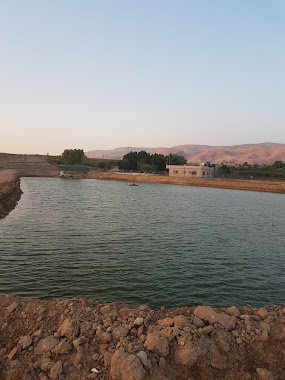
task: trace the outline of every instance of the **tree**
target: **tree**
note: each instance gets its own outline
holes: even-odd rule
[[[148,163],[146,164],[151,164],[151,158],[150,154],[144,151],[141,151],[137,153],[137,161],[139,162]]]
[[[165,171],[166,160],[164,155],[155,153],[156,154],[151,155],[151,163],[154,169],[154,170],[161,171]]]
[[[148,173],[152,171],[152,165],[149,164],[144,162],[138,162],[137,166],[138,170],[144,173]]]
[[[188,162],[187,161],[184,156],[179,155],[177,154],[173,154],[171,153],[170,155],[166,157],[167,163],[170,165],[184,165]]]
[[[128,166],[127,169],[130,170],[137,170],[137,165],[138,157],[137,159],[138,153],[136,152],[132,152],[131,150],[131,152],[123,156],[123,161],[127,161],[128,162]]]
[[[274,162],[272,166],[275,168],[281,169],[279,168],[285,167],[285,163],[281,162],[283,161],[278,160]]]
[[[61,157],[62,163],[67,164],[80,164],[84,163],[84,161],[85,155],[83,150],[81,149],[65,149]]]
[[[122,161],[121,159],[118,163],[118,168],[121,170],[129,170],[129,164],[128,160],[124,159]]]

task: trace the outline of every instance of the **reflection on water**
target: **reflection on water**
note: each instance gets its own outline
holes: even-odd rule
[[[11,293],[24,296],[44,298],[87,296],[103,301],[117,301],[137,304],[146,303],[153,307],[165,306],[170,307],[199,304],[220,305],[240,305],[248,303],[255,305],[285,304],[284,286],[285,282],[284,266],[285,260],[285,199],[284,195],[167,185],[141,184],[137,187],[130,187],[124,182],[89,180],[73,180],[23,178],[22,183],[23,195],[17,208],[5,219],[0,221],[0,288],[2,293]]]

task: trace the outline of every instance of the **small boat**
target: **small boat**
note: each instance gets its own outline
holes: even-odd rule
[[[128,186],[138,186],[138,183],[136,182],[128,182]]]

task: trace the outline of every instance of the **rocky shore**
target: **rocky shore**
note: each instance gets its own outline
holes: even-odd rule
[[[250,306],[245,306],[239,309],[235,307],[214,309],[208,306],[186,307],[173,310],[153,310],[144,305],[137,307],[117,303],[102,304],[90,299],[80,299],[44,301],[11,297],[2,295],[0,301],[0,380],[64,379],[77,380],[89,379],[120,380],[206,380],[222,379],[229,380],[268,380],[285,378],[285,308],[278,306],[257,309]]]
[[[20,180],[17,172],[13,170],[7,170],[3,171],[0,171],[0,219],[3,218],[11,212],[16,206],[21,196],[22,192],[20,188]]]

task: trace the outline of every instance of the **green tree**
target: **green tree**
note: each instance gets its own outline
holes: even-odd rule
[[[137,159],[138,153],[136,152],[132,152],[131,150],[131,152],[123,156],[123,161],[126,161],[128,163],[127,168],[129,170],[137,170],[137,166],[138,158]]]
[[[151,155],[151,163],[155,171],[165,171],[166,165],[166,159],[164,155],[155,153],[156,154]]]
[[[141,151],[137,153],[137,162],[141,162],[149,164],[151,164],[151,158],[150,154],[144,151]]]
[[[63,153],[62,152],[61,160],[63,164],[80,164],[84,163],[84,161],[85,155],[83,150],[81,149],[65,149]]]
[[[144,162],[138,162],[137,166],[138,170],[144,173],[150,173],[152,170],[152,165],[149,164]]]
[[[171,153],[170,155],[166,157],[167,163],[170,165],[184,165],[188,162],[187,161],[184,156],[179,155],[177,154],[173,154]]]

